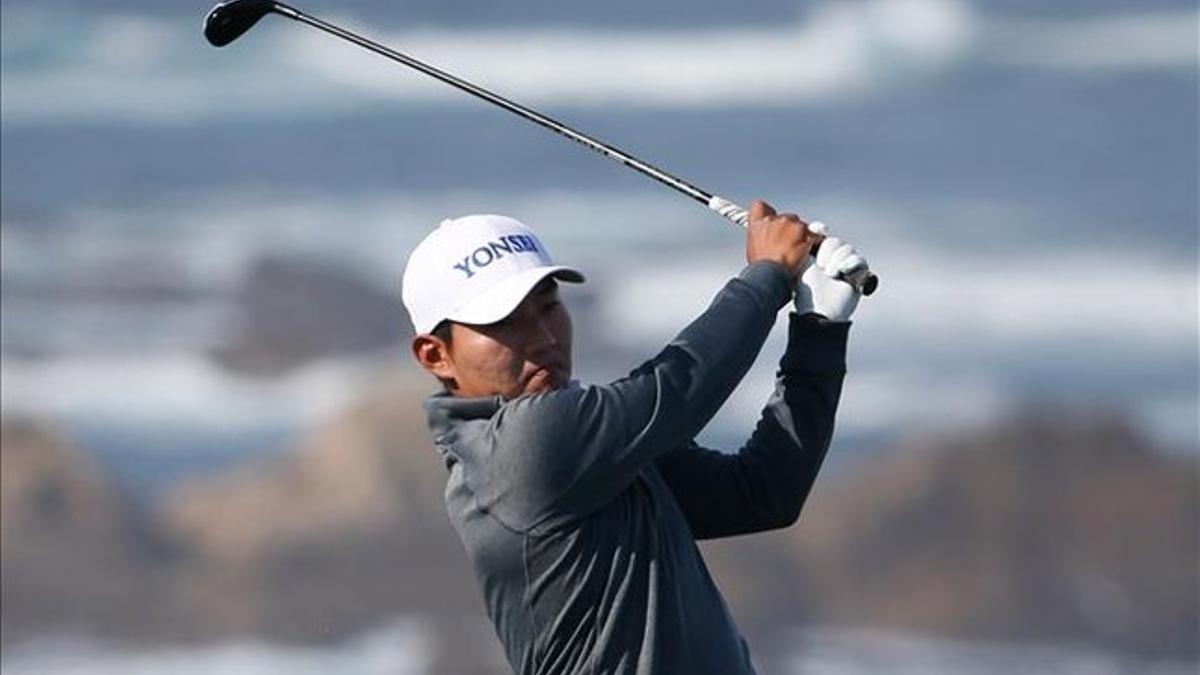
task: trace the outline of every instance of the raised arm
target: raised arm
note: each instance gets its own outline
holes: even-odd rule
[[[843,274],[868,266],[856,249],[833,236],[826,236],[812,264],[807,265],[797,286],[787,349],[781,361],[774,391],[751,438],[737,454],[730,455],[700,448],[692,442],[659,460],[658,467],[684,511],[697,538],[721,537],[787,526],[795,521],[808,495],[829,446],[845,368],[845,354],[849,318],[859,301],[859,292],[841,279]],[[809,228],[825,234],[825,226],[814,222]]]
[[[662,453],[696,435],[726,399],[753,362],[789,293],[790,281],[783,267],[770,262],[758,262],[749,266],[719,292],[708,309],[679,334],[665,349],[626,377],[606,385],[570,388],[512,400],[502,407],[492,426],[496,447],[487,468],[488,478],[480,488],[504,490],[508,506],[520,514],[525,527],[550,519],[584,516],[618,495],[644,467]]]
[[[723,537],[785,527],[795,522],[810,491],[828,449],[845,369],[845,350],[849,323],[830,322],[815,314],[801,315],[791,314],[788,345],[777,373],[775,388],[750,439],[735,455],[708,449],[689,443],[657,459],[657,466],[687,518],[697,539]]]
[[[790,297],[794,279],[812,243],[812,237],[796,216],[778,216],[762,202],[756,203],[747,236],[747,267],[718,293],[707,310],[682,331],[664,350],[626,377],[608,385],[565,389],[511,400],[501,408],[490,429],[495,450],[481,467],[487,474],[478,487],[497,516],[505,511],[524,528],[588,514],[623,491],[639,472],[663,453],[693,437],[720,407],[754,361],[780,309]]]

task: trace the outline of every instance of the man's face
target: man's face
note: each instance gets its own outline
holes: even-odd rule
[[[445,365],[449,379],[436,372],[438,376],[452,381],[452,391],[455,395],[469,397],[500,395],[506,399],[565,387],[570,379],[572,331],[570,317],[559,299],[557,283],[549,278],[538,285],[509,316],[497,323],[486,325],[471,325],[452,323],[449,345],[445,345]]]

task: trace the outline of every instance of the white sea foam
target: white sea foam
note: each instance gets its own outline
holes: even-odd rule
[[[404,45],[406,51],[438,60],[447,70],[535,102],[591,105],[616,102],[670,106],[759,105],[836,98],[879,86],[883,78],[904,72],[928,70],[957,60],[971,38],[972,16],[958,0],[871,0],[867,2],[818,4],[799,24],[766,29],[730,27],[704,31],[615,34],[564,30],[453,32],[414,32],[388,37],[385,42]],[[289,60],[322,73],[329,79],[384,98],[445,98],[446,88],[398,76],[393,66],[352,49],[331,49],[321,35],[293,32],[285,41]]]
[[[1045,644],[1028,644],[957,640],[890,631],[834,629],[815,627],[795,631],[794,651],[784,672],[794,675],[869,675],[881,673],[893,675],[1010,675],[1014,673],[1048,675],[1143,673],[1157,675],[1180,675],[1193,672],[1195,667],[1184,661],[1154,660],[1134,657],[1101,648]]]
[[[267,429],[304,427],[345,409],[389,363],[401,363],[401,353],[317,361],[281,377],[269,379],[242,376],[224,371],[199,354],[187,352],[177,354],[66,357],[50,360],[26,360],[7,356],[0,364],[0,388],[6,414],[29,414],[100,426],[162,428],[176,426],[252,432]]]
[[[1004,259],[875,244],[872,249],[881,263],[875,267],[884,281],[878,294],[863,300],[855,317],[863,332],[885,333],[890,341],[910,341],[922,349],[984,348],[993,345],[1013,346],[1048,341],[1083,340],[1089,350],[1127,349],[1143,353],[1158,349],[1186,350],[1196,337],[1195,267],[1182,263],[1171,263],[1134,253],[1114,265],[1110,251],[1055,251],[1043,256],[1032,254]],[[614,276],[614,288],[606,294],[611,321],[624,326],[624,336],[633,341],[664,336],[698,313],[731,271],[730,262],[713,257],[632,269]]]
[[[899,366],[886,368],[853,369],[845,383],[837,417],[838,434],[876,434],[921,428],[973,427],[995,420],[1018,405],[1018,396],[991,372],[972,372],[940,374],[916,366]],[[772,390],[777,356],[782,350],[782,346],[752,370],[714,420],[712,430],[723,436],[748,436]]]
[[[140,274],[164,274],[179,285],[207,292],[228,291],[240,281],[255,260],[264,256],[318,260],[352,270],[386,291],[396,292],[406,255],[431,228],[446,217],[501,210],[538,228],[556,256],[582,266],[610,259],[610,252],[634,253],[647,246],[647,232],[635,224],[654,223],[652,240],[687,240],[692,246],[737,241],[734,228],[710,213],[683,200],[645,193],[552,190],[523,192],[451,191],[407,192],[345,196],[222,192],[164,203],[105,209],[76,209],[61,215],[61,226],[52,230],[10,221],[0,232],[0,269],[6,279],[84,287],[113,270],[138,269]]]
[[[281,673],[300,675],[338,673],[349,675],[420,675],[429,671],[430,640],[423,625],[416,619],[403,619],[374,629],[342,644],[330,646],[289,646],[250,641],[220,643],[202,647],[124,648],[120,645],[77,639],[40,640],[19,645],[6,652],[2,672],[6,675],[157,675],[164,673],[179,675],[273,675]]]
[[[1193,9],[1133,13],[1099,17],[1033,21],[1023,20],[995,21],[990,27],[985,44],[987,58],[999,63],[1037,68],[1098,71],[1183,68],[1194,70],[1198,65],[1198,28],[1200,13]]]
[[[339,673],[345,675],[420,675],[431,671],[431,637],[415,619],[374,630],[339,645],[302,647],[253,642],[235,642],[196,647],[137,649],[81,640],[49,640],[26,643],[6,651],[2,671],[6,675],[146,675],[164,673],[183,675],[243,675]],[[1026,644],[955,640],[895,632],[810,627],[793,629],[788,651],[783,655],[780,673],[791,675],[1005,675],[1013,673],[1036,673],[1046,675],[1145,673],[1149,675],[1184,675],[1195,671],[1188,662],[1135,657],[1104,649],[1047,644]]]
[[[1195,69],[1196,11],[1133,11],[1097,18],[1015,21],[990,17],[963,0],[863,0],[816,4],[794,24],[759,29],[739,26],[650,32],[565,29],[477,29],[388,31],[360,25],[351,17],[328,17],[445,69],[535,106],[624,104],[678,108],[820,103],[881,90],[973,62],[1056,69]],[[170,123],[229,116],[324,114],[363,106],[363,100],[472,104],[466,96],[319,33],[278,27],[263,30],[217,53],[203,44],[194,25],[130,15],[103,15],[97,19],[27,8],[7,10],[3,27],[2,118],[7,122],[59,118],[120,119]],[[47,51],[49,44],[71,46]],[[64,31],[78,39],[61,40]]]
[[[1195,268],[1185,262],[1170,263],[1134,252],[1115,266],[1108,250],[1062,252],[1006,258],[954,255],[882,242],[874,247],[884,285],[877,295],[863,300],[855,317],[848,379],[839,413],[839,430],[848,433],[876,433],[920,425],[983,422],[1016,407],[1032,393],[1051,401],[1088,401],[1122,408],[1160,440],[1195,450],[1200,399],[1193,384],[1129,382],[1123,370],[1178,368],[1194,364],[1197,329]],[[615,336],[633,347],[664,343],[702,309],[731,272],[723,259],[692,260],[681,263],[639,267],[612,275],[614,286],[603,294],[604,324],[621,329]],[[771,388],[784,332],[777,330],[761,357],[712,424],[723,433],[748,433]]]
[[[841,430],[872,432],[938,418],[975,419],[1002,409],[1034,388],[1047,396],[1079,397],[1079,377],[1100,387],[1099,400],[1124,407],[1162,434],[1195,446],[1197,393],[1177,382],[1129,381],[1125,373],[1193,364],[1197,334],[1195,261],[1165,256],[1136,235],[1114,256],[1111,241],[1098,246],[1044,246],[1014,253],[944,241],[897,207],[860,200],[853,210],[829,203],[833,226],[863,246],[884,281],[878,294],[864,300],[855,318],[849,382],[840,420]],[[557,257],[589,271],[588,287],[567,291],[594,296],[596,314],[579,317],[579,331],[603,331],[602,340],[632,354],[650,355],[699,312],[741,262],[738,232],[688,203],[659,197],[593,193],[547,192],[499,196],[486,193],[396,194],[319,199],[226,197],[215,210],[200,212],[174,204],[80,214],[52,235],[8,226],[2,231],[4,279],[59,275],[75,286],[132,258],[170,260],[170,269],[218,296],[234,287],[251,260],[262,254],[315,257],[365,276],[386,291],[395,292],[404,255],[432,223],[449,214],[492,209],[501,199],[509,212],[538,226]],[[173,348],[169,336],[138,333],[152,324],[140,319],[125,324],[103,311],[50,308],[51,314],[28,313],[18,297],[5,300],[5,331],[39,331],[46,344],[76,345],[64,360],[22,361],[6,355],[3,373],[4,409],[17,408],[79,419],[163,423],[187,419],[234,427],[303,422],[343,404],[364,373],[354,363],[317,365],[275,382],[244,379],[224,373],[188,348],[218,342],[229,312],[213,306],[175,315],[146,313],[145,318],[190,334]],[[724,429],[748,431],[769,389],[782,332],[778,330],[760,362],[714,424]],[[115,338],[137,348],[87,349],[89,339]],[[1020,228],[1023,213],[1008,211],[1004,221]],[[600,364],[614,375],[633,364]],[[1021,369],[1024,386],[1013,383],[1013,368]],[[654,222],[653,232],[633,225]]]

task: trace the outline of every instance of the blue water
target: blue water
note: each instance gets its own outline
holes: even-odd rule
[[[577,320],[592,347],[588,372],[619,374],[670,336],[665,330],[652,335],[603,300],[638,273],[641,293],[687,269],[712,270],[678,305],[694,307],[720,278],[736,270],[739,253],[730,229],[683,198],[541,129],[465,97],[437,101],[381,98],[336,85],[326,75],[270,60],[297,31],[276,21],[221,52],[202,44],[198,30],[207,2],[5,1],[0,161],[0,220],[4,231],[2,345],[5,362],[23,364],[42,346],[48,360],[196,350],[222,338],[226,324],[186,313],[200,303],[220,304],[242,268],[259,255],[322,257],[392,287],[406,248],[437,218],[469,207],[528,213],[544,218],[555,249],[586,261],[596,283]],[[883,391],[896,417],[875,417],[851,398],[841,434],[873,446],[930,421],[920,411],[963,400],[952,385],[988,400],[1093,403],[1127,411],[1151,432],[1182,447],[1196,447],[1196,309],[1198,98],[1196,58],[1116,67],[1006,64],[978,37],[936,68],[901,58],[872,65],[880,80],[861,92],[762,102],[749,94],[706,105],[630,100],[536,103],[543,111],[708,189],[741,201],[763,196],[783,207],[829,219],[861,245],[884,279],[883,292],[864,303],[852,350],[849,395]],[[303,5],[379,35],[423,28],[449,40],[461,31],[547,29],[617,41],[631,35],[802,26],[830,8],[825,3],[776,0],[754,6],[712,2],[514,4],[313,0]],[[287,430],[262,428],[234,440],[218,427],[196,435],[205,449],[134,413],[98,427],[85,398],[42,411],[63,418],[140,490],[287,437]],[[928,2],[917,5],[985,27],[1008,21],[1071,29],[1102,19],[1142,26],[1145,17],[1196,17],[1190,2]],[[1016,302],[1010,332],[988,312],[1029,258],[1045,286],[1013,286],[1043,302],[1030,320]],[[142,274],[174,293],[168,321],[163,304],[89,296],[121,271],[125,282]],[[720,420],[713,438],[736,438],[747,420]],[[988,281],[979,288],[938,270],[941,263]],[[607,64],[596,62],[572,75],[578,81],[604,74]],[[679,63],[678,88],[705,78]],[[161,101],[136,85],[142,76],[163,86]],[[16,386],[5,389],[5,411],[25,399]],[[113,330],[113,317],[129,316],[129,331]],[[746,71],[759,95],[773,89]],[[765,356],[755,372],[769,372],[774,356]],[[278,99],[254,93],[278,85]],[[89,92],[94,79],[113,91]],[[971,412],[967,402],[944,417]],[[397,72],[398,85],[417,76]]]
[[[798,200],[835,197],[858,198],[933,215],[944,203],[985,200],[1016,204],[1037,216],[1003,231],[986,231],[961,222],[933,221],[918,236],[933,247],[1015,244],[1019,238],[1036,236],[1066,246],[1090,243],[1136,248],[1186,258],[1197,246],[1196,86],[1193,72],[1077,79],[975,69],[871,102],[803,109],[773,107],[723,110],[555,109],[558,118],[713,191],[743,199],[778,195]],[[4,176],[3,216],[7,222],[51,226],[57,212],[82,206],[116,207],[159,202],[223,190],[282,190],[352,197],[357,192],[463,189],[529,191],[552,189],[629,191],[676,199],[667,189],[502,111],[469,101],[462,106],[410,106],[316,118],[247,119],[162,127],[116,123],[6,123],[0,166]],[[746,157],[755,170],[726,158]]]

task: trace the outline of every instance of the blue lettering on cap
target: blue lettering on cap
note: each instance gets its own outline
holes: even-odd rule
[[[467,279],[473,277],[478,269],[488,266],[495,260],[502,258],[504,253],[522,253],[531,252],[535,253],[539,251],[537,240],[528,235],[504,235],[499,240],[487,242],[485,246],[480,246],[463,258],[461,262],[455,263],[452,268],[462,271]]]
[[[476,249],[470,256],[471,262],[473,262],[476,268],[484,267],[488,265],[497,258],[496,254],[489,248],[485,246]],[[481,254],[486,256],[481,260]]]
[[[508,241],[508,237],[502,237],[500,241],[489,242],[488,246],[494,255],[498,258],[500,257],[500,251],[505,251],[511,253],[514,251],[510,241]]]
[[[519,238],[524,242],[527,251],[534,252],[540,251],[539,250],[536,239],[530,236],[526,235],[515,235]]]

